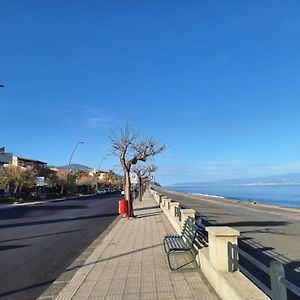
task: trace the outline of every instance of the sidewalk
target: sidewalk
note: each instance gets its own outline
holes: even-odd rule
[[[199,268],[179,271],[171,271],[168,266],[162,244],[163,236],[167,233],[175,233],[162,213],[150,195],[146,192],[142,202],[135,201],[135,213],[137,217],[131,220],[121,219],[113,228],[61,292],[56,299],[81,299],[165,299],[219,299],[201,272]]]

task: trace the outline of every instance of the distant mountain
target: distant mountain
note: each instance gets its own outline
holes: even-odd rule
[[[229,180],[222,180],[210,182],[190,182],[178,183],[168,186],[173,187],[198,186],[201,185],[291,185],[300,184],[300,173],[288,173],[290,174],[285,174],[269,176],[265,177],[251,178],[233,179]]]
[[[72,171],[83,170],[88,172],[93,170],[93,169],[85,165],[79,164],[72,164],[69,166],[70,165],[59,166],[56,168],[61,169],[69,169],[71,166]]]

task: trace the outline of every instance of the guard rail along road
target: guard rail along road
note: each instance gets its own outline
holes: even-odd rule
[[[198,227],[193,251],[198,265],[206,277],[221,299],[231,300],[240,299],[252,299],[261,300],[265,299],[282,300],[287,300],[287,289],[296,296],[300,296],[300,289],[291,283],[285,278],[283,265],[278,261],[272,261],[268,267],[256,260],[238,247],[238,243],[239,231],[227,226],[204,226],[200,217],[197,217],[195,210],[182,207],[180,203],[176,202],[160,193],[152,186],[150,191],[155,200],[177,233],[180,234],[182,228],[187,218],[195,219]],[[269,276],[270,287],[267,286],[254,276],[247,271],[243,266],[239,264],[239,256],[247,260]]]

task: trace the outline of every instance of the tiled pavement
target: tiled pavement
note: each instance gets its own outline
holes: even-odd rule
[[[174,231],[148,192],[144,194],[142,202],[135,201],[135,212],[136,218],[130,220],[121,219],[113,228],[61,292],[56,299],[71,299],[75,300],[90,299],[193,299],[219,299],[201,272],[199,268],[188,269],[180,271],[171,271],[168,266],[162,243],[163,236]]]

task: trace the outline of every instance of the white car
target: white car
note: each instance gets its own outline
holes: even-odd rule
[[[99,194],[106,194],[106,190],[104,189],[100,189],[99,191],[98,189],[96,193]]]

